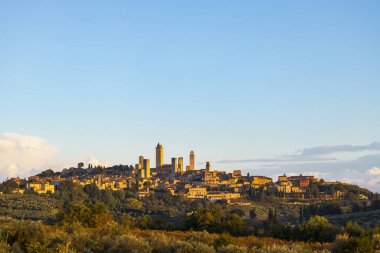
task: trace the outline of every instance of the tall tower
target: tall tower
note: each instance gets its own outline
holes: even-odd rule
[[[190,154],[190,160],[189,158],[190,162],[190,168],[188,169],[192,170],[195,170],[195,165],[194,167],[195,162],[195,158],[194,151],[191,151]]]
[[[172,158],[172,174],[174,177],[175,173],[179,172],[178,171],[178,167],[177,158]]]
[[[150,174],[150,160],[148,159],[144,159],[143,164],[143,169],[145,174],[145,178],[149,178],[148,179],[151,177]]]
[[[179,157],[178,160],[178,170],[180,173],[184,172],[183,157]]]
[[[164,163],[164,150],[163,146],[158,143],[156,149],[156,168],[161,168]]]
[[[143,164],[144,158],[143,156],[139,156],[139,167],[142,168],[143,168]]]
[[[206,162],[206,169],[208,172],[211,168],[211,166],[210,162]]]
[[[138,179],[140,180],[144,178],[145,178],[145,171],[143,167],[138,164],[136,164]]]

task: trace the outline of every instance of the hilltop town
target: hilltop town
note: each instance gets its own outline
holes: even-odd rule
[[[89,164],[85,167],[82,161],[77,166],[60,171],[46,170],[25,179],[11,178],[0,184],[0,227],[7,234],[1,233],[3,241],[15,248],[20,247],[13,240],[13,235],[22,235],[16,241],[20,241],[23,252],[43,252],[57,244],[75,248],[79,253],[88,248],[92,252],[103,252],[113,244],[116,236],[128,234],[130,238],[119,238],[124,244],[114,246],[121,249],[107,252],[127,252],[126,248],[143,247],[139,252],[266,252],[261,250],[279,243],[283,244],[281,252],[290,252],[299,241],[304,241],[300,250],[291,252],[312,252],[302,250],[306,247],[314,252],[343,252],[347,251],[334,251],[336,245],[341,245],[341,235],[350,234],[342,248],[355,243],[352,249],[367,247],[369,252],[377,247],[373,240],[377,240],[380,214],[380,196],[358,186],[337,182],[327,182],[322,179],[304,175],[292,176],[282,175],[275,179],[262,175],[243,175],[239,169],[231,172],[213,169],[210,162],[206,162],[204,168],[195,168],[196,155],[194,151],[189,152],[189,164],[185,166],[183,157],[173,157],[170,164],[164,164],[164,147],[159,143],[156,147],[156,165],[152,168],[150,160],[142,156],[138,157],[138,162],[134,165],[116,165],[111,167]],[[57,230],[51,237],[24,237],[24,235],[45,234],[49,235],[52,228]],[[240,251],[223,251],[237,244]],[[66,239],[59,243],[56,239],[63,234]],[[157,245],[158,241],[166,242],[166,246]],[[105,234],[108,239],[96,237]],[[200,237],[206,238],[199,244]],[[72,246],[70,238],[74,238]],[[34,251],[37,246],[40,250]],[[18,232],[13,231],[14,226]]]
[[[84,163],[80,162],[76,168],[64,169],[60,172],[55,172],[48,170],[37,175],[31,176],[26,180],[15,178],[9,180],[18,186],[11,190],[15,193],[35,192],[40,194],[53,193],[57,191],[61,183],[65,181],[70,181],[83,187],[92,184],[97,186],[99,190],[110,190],[115,191],[127,189],[134,191],[139,198],[149,195],[153,190],[167,190],[173,195],[180,195],[190,199],[206,199],[210,201],[226,201],[226,203],[244,204],[247,200],[261,199],[269,196],[289,200],[330,200],[347,198],[349,193],[343,186],[351,187],[350,185],[337,182],[326,182],[313,176],[291,176],[281,175],[276,180],[263,175],[243,175],[239,169],[229,172],[218,170],[213,170],[210,162],[206,162],[205,167],[197,169],[195,165],[195,152],[191,151],[189,155],[189,164],[185,166],[183,157],[171,157],[171,164],[164,164],[164,146],[158,143],[156,147],[156,166],[151,168],[151,161],[143,156],[138,157],[138,163],[133,166],[121,165],[110,167],[88,165],[88,168],[84,168]],[[355,198],[361,200],[368,200],[369,191],[357,191]]]

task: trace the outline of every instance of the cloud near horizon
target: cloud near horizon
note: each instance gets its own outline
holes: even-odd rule
[[[236,160],[221,160],[216,163],[267,163],[274,162],[278,163],[280,162],[284,163],[307,162],[319,162],[338,161],[339,159],[333,155],[337,155],[345,153],[355,153],[367,151],[380,151],[380,142],[374,142],[368,145],[343,145],[325,146],[321,146],[309,148],[301,149],[293,154],[289,155],[285,155],[273,158],[244,159]]]
[[[90,156],[92,157],[89,157],[86,161],[87,164],[91,164],[93,166],[106,166],[106,167],[111,165],[111,162],[107,160],[108,161],[101,161],[97,160],[94,156]]]
[[[43,138],[36,136],[24,135],[16,133],[0,133],[0,181],[2,181],[9,177],[26,177],[39,171],[49,164],[56,154],[58,150],[55,146],[47,143]]]
[[[380,168],[376,167],[374,167],[370,169],[366,172],[370,175],[380,175]]]

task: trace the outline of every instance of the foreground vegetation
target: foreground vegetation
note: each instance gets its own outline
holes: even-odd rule
[[[0,219],[0,252],[137,252],[217,252],[278,253],[289,252],[294,253],[331,252],[335,253],[346,252],[374,252],[380,249],[380,234],[368,234],[357,226],[353,225],[337,236],[333,243],[294,242],[270,238],[260,238],[255,236],[235,237],[226,233],[218,234],[205,231],[169,231],[143,230],[130,226],[131,224],[125,221],[121,223],[105,220],[94,227],[83,226],[81,222],[75,222],[69,225],[58,226],[58,225],[51,226],[32,221],[24,221],[9,219]]]
[[[326,218],[319,216],[314,216],[296,227],[288,224],[276,223],[273,217],[265,223],[265,227],[259,223],[254,223],[253,227],[244,223],[236,211],[232,213],[226,214],[216,205],[200,207],[189,213],[179,222],[178,227],[182,230],[153,230],[155,225],[150,216],[144,215],[135,218],[126,212],[117,216],[110,213],[105,204],[84,204],[72,203],[56,216],[52,224],[48,225],[43,223],[29,220],[18,220],[4,217],[0,219],[0,252],[225,252],[280,253],[284,252],[303,253],[321,252],[326,253],[369,253],[380,252],[380,229],[365,229],[355,223],[349,223],[342,227],[331,224]],[[255,229],[256,225],[264,231],[258,234]]]

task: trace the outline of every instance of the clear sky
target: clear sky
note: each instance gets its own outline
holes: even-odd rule
[[[48,168],[59,170],[62,166],[72,166],[81,161],[97,160],[114,164],[135,164],[140,153],[151,159],[154,166],[154,148],[158,141],[164,145],[166,163],[173,156],[184,156],[187,164],[189,150],[194,150],[200,168],[207,161],[212,161],[213,167],[229,170],[235,169],[273,176],[283,172],[292,173],[306,172],[334,180],[338,179],[356,183],[380,191],[380,99],[380,1],[372,1],[210,1],[5,1],[0,1],[0,179],[16,175],[26,176],[32,167],[37,170]],[[316,148],[329,150],[305,159],[306,150]]]

